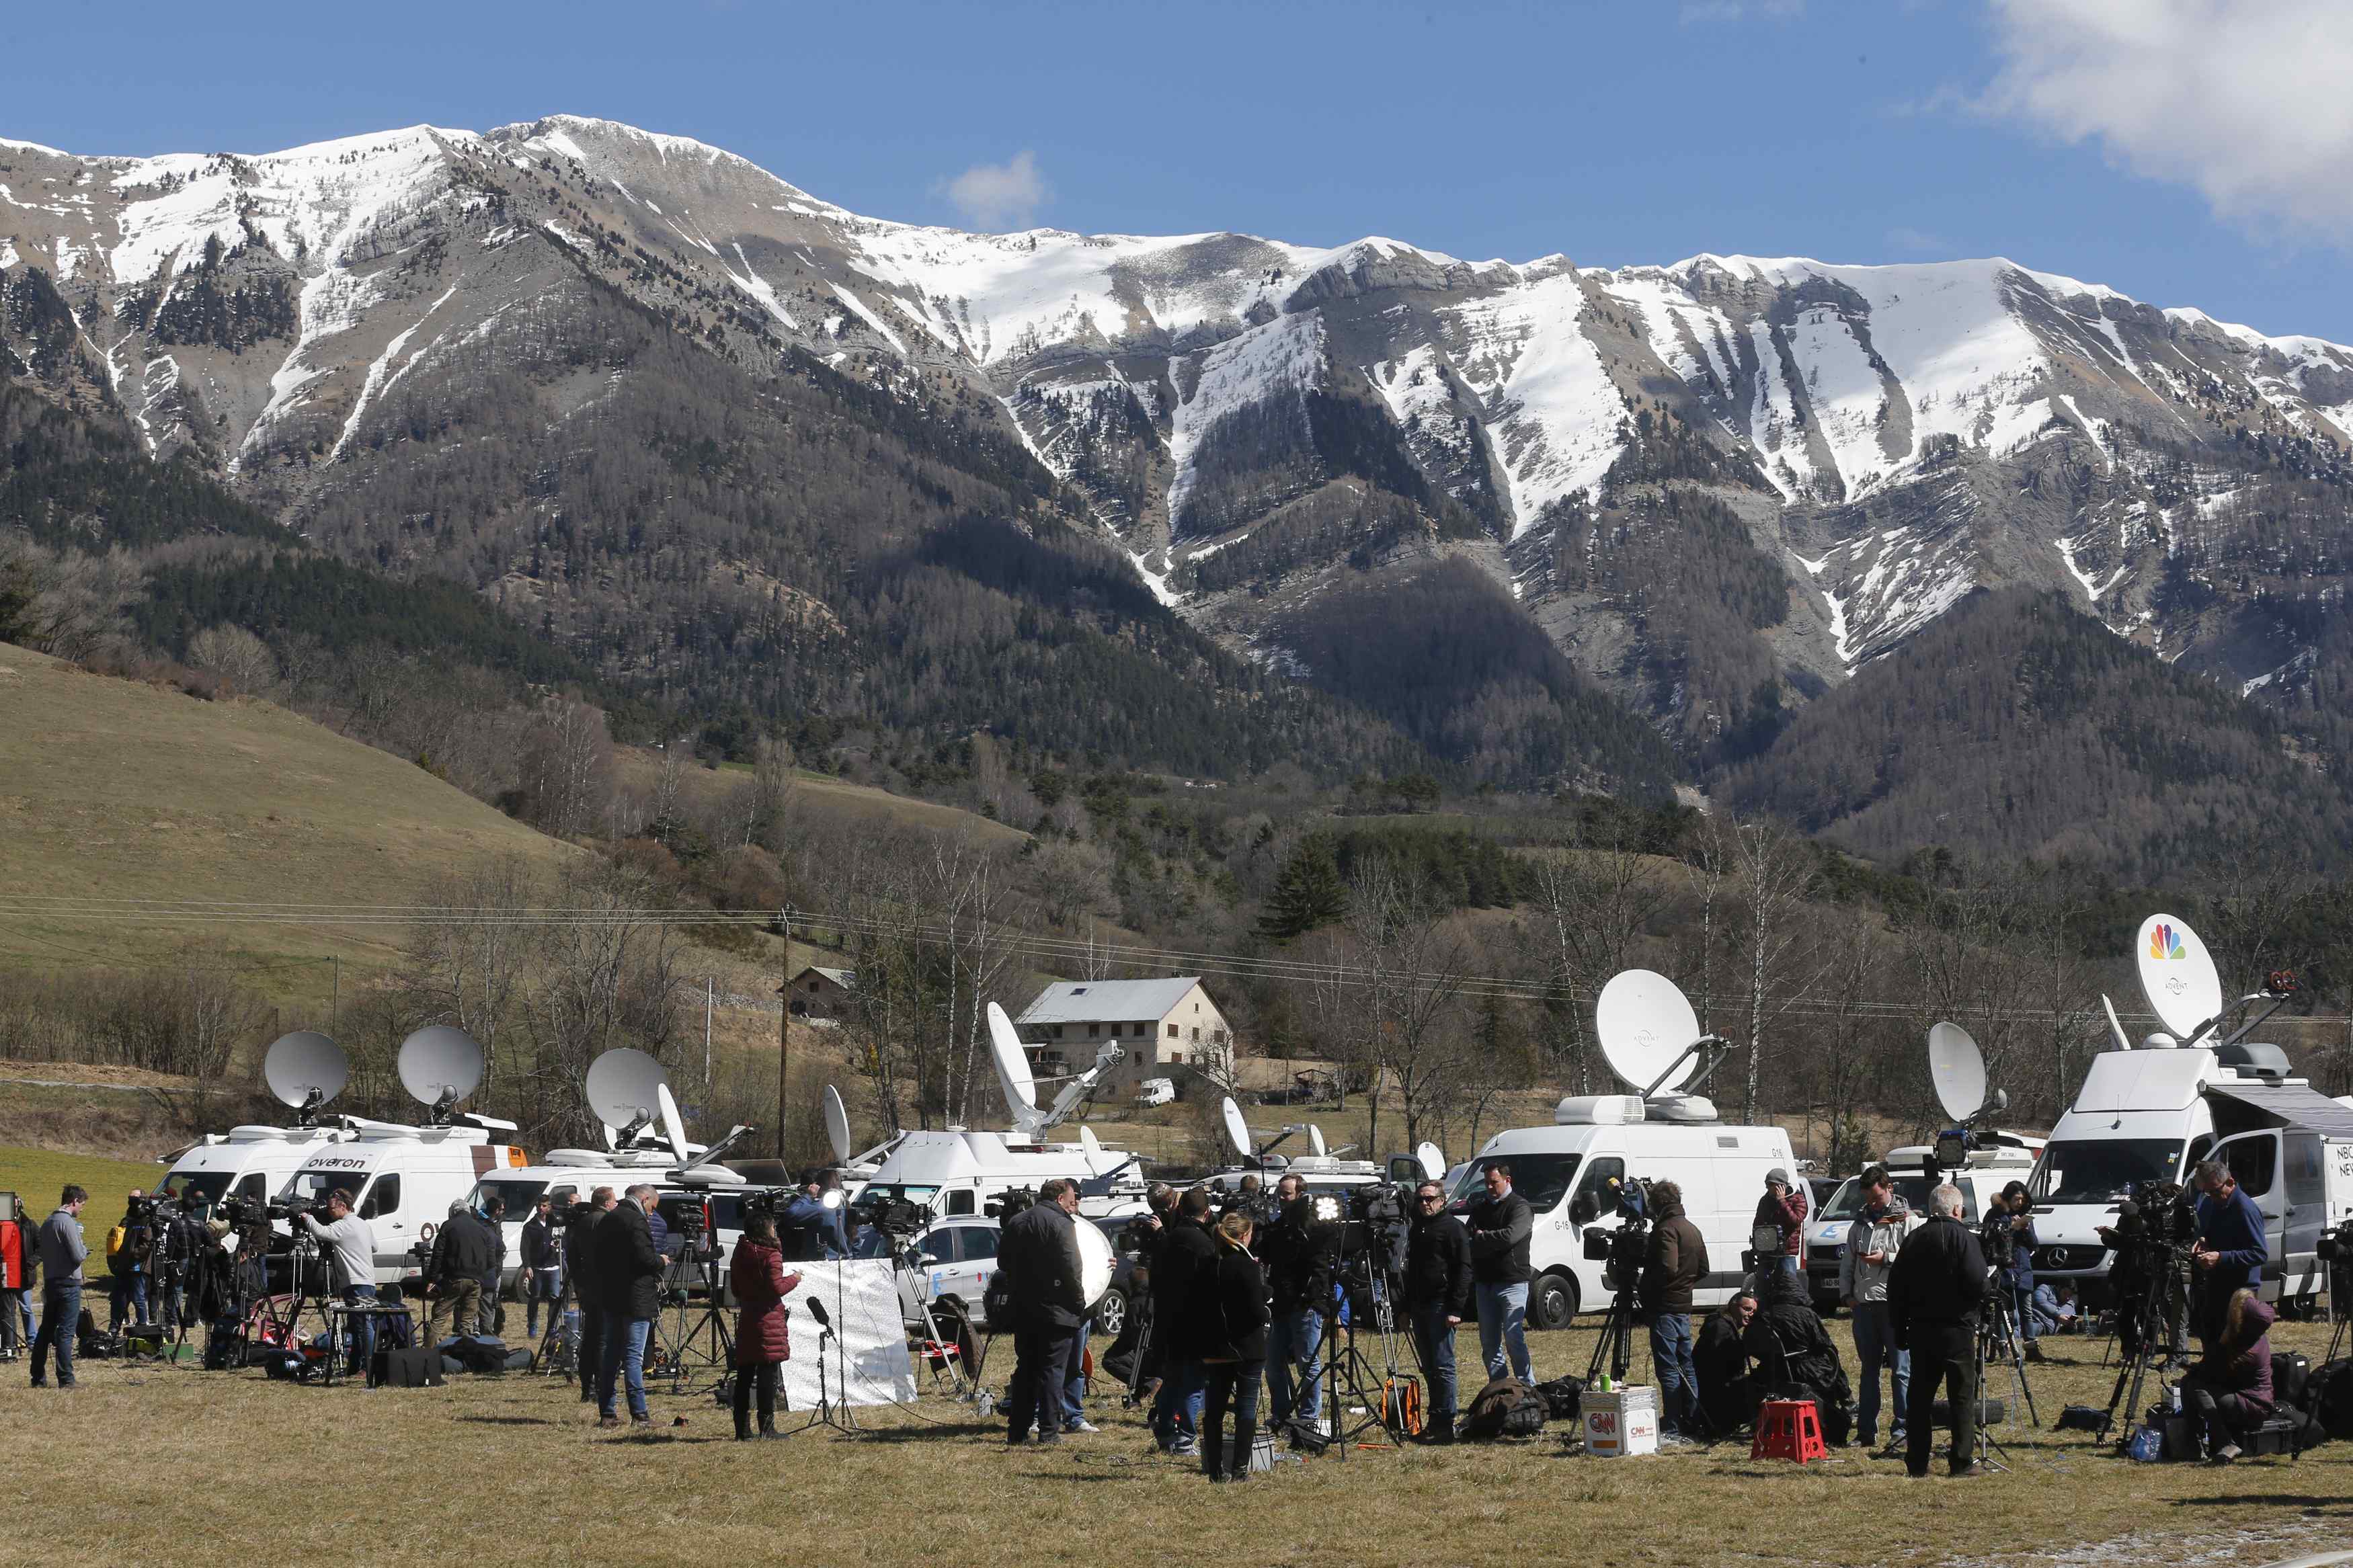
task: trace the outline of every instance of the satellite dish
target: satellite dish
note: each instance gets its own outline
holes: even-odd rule
[[[2124,1032],[2111,1000],[2104,994],[2102,998],[2105,1011],[2114,1037],[2119,1049],[2127,1050],[2132,1048],[2128,1038]]]
[[[1011,1022],[1000,1005],[991,1002],[987,1010],[992,1056],[1008,1109],[1017,1125],[1025,1128],[1036,1120],[1035,1082],[1019,1037]]]
[[[1115,1272],[1116,1261],[1111,1244],[1099,1226],[1092,1223],[1081,1222],[1072,1226],[1081,1260],[1081,1282],[1082,1297],[1091,1316],[1095,1305],[1110,1289]]]
[[[1079,1130],[1081,1146],[1085,1152],[1091,1154],[1099,1152],[1101,1148],[1100,1141],[1091,1128],[1082,1124]]]
[[[620,1141],[614,1129],[631,1135],[654,1122],[659,1114],[659,1092],[668,1083],[665,1069],[649,1054],[624,1047],[603,1052],[590,1066],[583,1087],[591,1108],[606,1125],[614,1145]]]
[[[2200,1028],[2217,1018],[2223,1009],[2222,989],[2217,969],[2202,941],[2180,919],[2163,913],[2149,916],[2140,926],[2136,951],[2138,974],[2146,999],[2168,1031],[2194,1046]]]
[[[298,1031],[282,1036],[269,1047],[263,1068],[264,1080],[274,1097],[289,1106],[311,1110],[332,1100],[347,1083],[348,1068],[344,1051],[329,1037],[313,1031]]]
[[[398,1051],[397,1069],[402,1084],[412,1098],[427,1106],[444,1108],[464,1099],[480,1086],[486,1062],[480,1046],[463,1031],[449,1026],[431,1026],[409,1035]]]
[[[1986,1107],[1988,1084],[1982,1055],[1972,1037],[1959,1025],[1938,1021],[1928,1033],[1929,1068],[1937,1097],[1947,1115],[1957,1123],[1966,1123]]]
[[[684,1165],[689,1160],[688,1146],[678,1106],[667,1083],[657,1085],[656,1099],[662,1128],[672,1152],[681,1164]]]
[[[1596,1002],[1595,1028],[1604,1055],[1613,1073],[1637,1094],[1675,1090],[1688,1081],[1699,1063],[1696,1055],[1684,1055],[1702,1036],[1694,1010],[1680,989],[1667,977],[1647,970],[1627,970],[1610,978]]]
[[[823,1098],[823,1116],[827,1134],[837,1165],[848,1164],[850,1150],[850,1132],[844,1102],[834,1086],[829,1084],[825,1087]]]
[[[1326,1142],[1319,1126],[1310,1124],[1307,1130],[1311,1152],[1314,1156],[1323,1157],[1328,1153]]]
[[[1241,1112],[1236,1101],[1229,1095],[1222,1100],[1222,1119],[1225,1131],[1238,1155],[1247,1159],[1252,1152],[1251,1138]]]
[[[1440,1181],[1446,1169],[1443,1152],[1434,1142],[1424,1141],[1418,1145],[1414,1154],[1426,1180]]]

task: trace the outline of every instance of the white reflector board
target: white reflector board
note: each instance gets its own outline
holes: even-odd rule
[[[1967,1030],[1956,1024],[1941,1021],[1931,1026],[1927,1039],[1930,1077],[1946,1116],[1961,1124],[1983,1109],[1987,1099],[1987,1074],[1979,1047]]]
[[[332,1100],[347,1083],[348,1068],[345,1054],[330,1037],[312,1031],[298,1031],[282,1036],[270,1046],[265,1058],[263,1077],[272,1095],[290,1108],[305,1105],[314,1089],[319,1093],[321,1105]]]
[[[1426,1179],[1435,1181],[1442,1178],[1446,1166],[1442,1151],[1433,1142],[1424,1141],[1418,1145],[1415,1152],[1416,1160]]]
[[[480,1046],[463,1031],[449,1026],[433,1026],[415,1032],[403,1042],[398,1054],[397,1069],[404,1089],[418,1102],[430,1106],[438,1103],[446,1094],[461,1100],[480,1086],[485,1063]]]
[[[1116,1259],[1109,1240],[1101,1228],[1088,1220],[1076,1219],[1072,1225],[1081,1261],[1082,1298],[1090,1310],[1109,1291],[1115,1271]]]
[[[1689,1079],[1699,1065],[1696,1054],[1685,1057],[1663,1082],[1658,1079],[1702,1035],[1694,1010],[1681,990],[1667,977],[1647,970],[1627,970],[1610,978],[1596,1002],[1595,1026],[1604,1055],[1613,1073],[1636,1094],[1677,1089]]]
[[[2148,917],[2140,927],[2136,952],[2137,971],[2146,999],[2165,1026],[2185,1045],[2194,1044],[2195,1032],[2220,1015],[2224,1002],[2218,970],[2200,938],[2180,919],[2162,913]]]
[[[793,1354],[778,1369],[788,1408],[797,1413],[816,1410],[819,1397],[819,1326],[809,1308],[812,1300],[823,1301],[836,1338],[823,1343],[825,1394],[838,1403],[864,1406],[912,1402],[916,1393],[913,1364],[908,1349],[893,1264],[887,1259],[788,1263],[787,1275],[798,1273],[801,1284],[785,1298]],[[934,1291],[943,1289],[941,1274],[933,1276]]]
[[[829,1084],[825,1087],[823,1097],[823,1115],[828,1138],[837,1164],[847,1164],[850,1152],[850,1132],[844,1102],[835,1087]]]

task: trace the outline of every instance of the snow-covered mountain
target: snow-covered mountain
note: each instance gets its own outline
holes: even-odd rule
[[[2295,665],[2302,635],[2213,583],[2277,483],[2343,472],[2353,440],[2353,348],[2229,325],[2001,259],[1879,267],[1705,255],[1662,267],[1580,268],[1565,257],[1473,263],[1381,237],[1324,250],[1247,236],[980,235],[858,216],[716,148],[600,121],[556,116],[480,134],[419,127],[272,153],[90,157],[0,141],[0,365],[82,397],[115,399],[159,458],[185,453],[295,518],[322,490],[364,483],[370,453],[401,438],[396,395],[501,353],[530,355],[545,318],[583,285],[615,289],[715,353],[763,372],[801,349],[900,395],[991,400],[1167,598],[1207,626],[1279,662],[1282,622],[1331,574],[1400,551],[1458,551],[1486,564],[1578,661],[1660,712],[1725,698],[1679,663],[1662,675],[1657,605],[1604,559],[1655,524],[1666,486],[1701,486],[1788,581],[1787,613],[1751,616],[1751,631],[1799,692],[1843,677],[1981,585],[2037,582],[2064,589],[2118,630],[2258,685]]]

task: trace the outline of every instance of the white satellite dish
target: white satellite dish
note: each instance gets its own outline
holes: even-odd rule
[[[2103,1005],[2114,1037],[2119,1049],[2127,1050],[2132,1048],[2130,1042],[2123,1029],[2111,1000],[2103,993]]]
[[[1082,1293],[1090,1313],[1110,1289],[1115,1273],[1116,1260],[1110,1242],[1099,1226],[1082,1222],[1072,1226],[1081,1258]]]
[[[583,1086],[590,1107],[607,1129],[608,1147],[617,1145],[623,1136],[631,1136],[655,1122],[659,1115],[659,1097],[667,1083],[666,1070],[651,1056],[633,1048],[618,1047],[601,1053],[590,1066]]]
[[[269,1047],[263,1068],[264,1080],[273,1096],[290,1107],[311,1110],[332,1100],[347,1083],[348,1067],[345,1054],[331,1037],[314,1031],[298,1031],[282,1036]]]
[[[2203,942],[2184,921],[2163,913],[2149,916],[2139,928],[2136,952],[2137,971],[2145,997],[2167,1030],[2190,1045],[2197,1045],[2200,1029],[2216,1019],[2223,1010],[2222,988],[2217,969]]]
[[[1037,1121],[1035,1080],[1017,1031],[1001,1006],[992,1001],[987,1010],[992,1056],[1008,1109],[1017,1127],[1026,1130]]]
[[[680,1110],[668,1085],[664,1082],[658,1086],[656,1096],[661,1126],[673,1154],[681,1165],[689,1163],[689,1150]]]
[[[1940,1021],[1931,1027],[1927,1040],[1930,1074],[1938,1100],[1947,1115],[1956,1123],[1966,1123],[1987,1106],[1988,1079],[1980,1049],[1967,1030],[1956,1024]]]
[[[844,1102],[834,1086],[829,1084],[825,1087],[823,1098],[823,1116],[827,1134],[837,1165],[847,1165],[850,1152],[850,1131]]]
[[[1319,1126],[1311,1123],[1307,1129],[1311,1153],[1319,1158],[1326,1155],[1328,1152],[1327,1144]]]
[[[1702,1036],[1695,1012],[1681,990],[1667,977],[1647,970],[1628,970],[1612,976],[1596,1002],[1595,1028],[1604,1055],[1613,1073],[1637,1094],[1662,1093],[1680,1089],[1699,1067],[1697,1054],[1685,1054]]]
[[[1223,1100],[1221,1111],[1224,1129],[1238,1155],[1246,1159],[1252,1154],[1252,1146],[1250,1134],[1238,1103],[1229,1095]]]
[[[1447,1167],[1442,1150],[1433,1142],[1424,1141],[1418,1145],[1415,1152],[1416,1160],[1426,1179],[1432,1181],[1440,1181]]]
[[[1090,1154],[1099,1152],[1102,1146],[1099,1139],[1090,1127],[1082,1124],[1079,1130],[1080,1143],[1082,1149]]]
[[[398,1051],[397,1070],[404,1088],[417,1102],[442,1110],[466,1098],[480,1086],[486,1062],[480,1046],[463,1031],[449,1026],[431,1026],[409,1035]]]

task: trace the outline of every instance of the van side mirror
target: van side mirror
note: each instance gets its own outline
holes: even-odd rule
[[[1598,1218],[1598,1201],[1590,1190],[1578,1193],[1571,1201],[1568,1213],[1572,1221],[1579,1225],[1592,1224]]]

